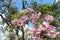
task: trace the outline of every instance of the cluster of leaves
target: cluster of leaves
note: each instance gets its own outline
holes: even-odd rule
[[[10,14],[11,16],[11,20],[16,19],[14,18],[19,18],[23,15],[26,15],[30,13],[27,12],[20,12],[16,14]]]

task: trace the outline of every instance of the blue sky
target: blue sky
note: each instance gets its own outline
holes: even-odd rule
[[[15,6],[17,7],[20,12],[22,9],[22,0],[12,0],[16,2]],[[48,3],[53,4],[54,0],[44,0],[41,2],[38,0],[36,0],[37,2],[43,4]],[[29,4],[30,2],[30,0],[26,0],[28,1]]]

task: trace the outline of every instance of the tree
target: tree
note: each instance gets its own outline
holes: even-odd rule
[[[12,23],[11,22],[11,14],[16,14],[17,12],[16,8],[15,8],[11,6],[12,4],[12,0],[3,0],[1,1],[0,2],[0,10],[1,8],[0,12],[4,14],[8,13],[6,14],[8,14],[8,18],[7,18],[3,21],[7,22],[9,26],[9,24],[8,22]],[[3,18],[4,20],[4,17],[0,14]],[[7,20],[8,21],[6,21],[6,20]]]

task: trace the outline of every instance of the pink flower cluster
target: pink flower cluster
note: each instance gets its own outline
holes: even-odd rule
[[[40,12],[38,13],[34,13],[36,14],[32,13],[31,16],[25,15],[21,16],[21,18],[12,20],[12,24],[14,24],[20,26],[24,25],[27,21],[28,19],[30,22],[31,19],[33,24],[34,24],[39,20],[41,13]],[[29,19],[30,19],[30,20],[29,20]]]
[[[49,24],[54,20],[54,17],[51,15],[45,14],[44,17],[45,17],[43,23],[39,25],[39,27],[38,28],[34,28],[32,31],[32,34],[37,37],[37,40],[44,40],[44,36],[47,36],[51,38],[55,38],[56,36],[60,34],[60,32],[56,32],[56,27],[52,25]],[[40,18],[41,13],[39,12],[40,13],[33,12],[33,9],[28,8],[22,11],[25,12],[29,12],[29,11],[33,14],[24,15],[20,17],[22,18],[12,20],[12,24],[19,26],[22,26],[26,24],[26,22],[31,20],[33,24],[37,24],[36,23]]]
[[[34,28],[32,31],[33,35],[37,37],[37,39],[38,40],[38,39],[41,40],[43,38],[44,40],[44,36],[48,36],[50,38],[55,38],[58,34],[59,36],[60,32],[56,32],[56,27],[51,25],[50,25],[47,27],[43,25],[40,25],[38,28]],[[39,38],[40,38],[41,39],[39,39]]]
[[[49,24],[54,20],[53,16],[49,15],[48,15],[46,16],[45,17],[45,21],[43,21],[43,23],[39,25],[39,27],[38,28],[34,28],[32,31],[32,34],[37,37],[37,40],[44,40],[44,36],[48,36],[50,38],[55,38],[58,34],[59,36],[60,32],[56,32],[56,27]]]
[[[31,14],[30,19],[31,19],[33,24],[34,24],[39,20],[41,13],[39,13],[41,12],[37,13],[33,14],[35,13]]]
[[[41,13],[40,12],[38,13],[34,12],[36,13],[32,13],[33,9],[27,8],[28,9],[24,9],[23,12],[28,12],[29,11],[33,14],[29,14],[21,16],[21,18],[12,20],[12,24],[14,24],[18,26],[22,26],[22,25],[26,24],[27,20],[29,21],[32,20],[32,23],[35,24],[37,24],[35,23],[39,20]]]
[[[20,19],[16,19],[12,20],[12,24],[14,24],[18,26],[22,26],[23,25],[27,22],[28,18],[26,15],[23,15]]]
[[[44,18],[47,22],[51,23],[54,19],[54,17],[50,15],[46,14],[45,13],[45,18]]]

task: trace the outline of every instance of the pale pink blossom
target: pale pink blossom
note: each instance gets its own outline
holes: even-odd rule
[[[49,23],[45,21],[44,20],[42,24],[47,28],[48,26],[49,28]]]
[[[57,36],[58,34],[59,36],[60,32],[56,32]]]
[[[36,31],[36,28],[35,27],[32,31],[32,35],[33,33],[35,36]]]
[[[56,27],[51,25],[48,25],[50,26],[46,29],[50,32],[55,32],[56,31]]]
[[[18,19],[15,19],[11,21],[12,23],[13,24],[14,24],[18,23]]]
[[[37,30],[36,35],[40,34],[39,30],[38,32]]]
[[[56,33],[48,33],[47,36],[49,36],[51,38],[55,38],[57,36]]]
[[[12,24],[14,24],[18,26],[23,26],[25,23],[26,25],[26,23],[28,19],[29,18],[25,15],[24,14],[21,18],[12,20]]]
[[[26,22],[28,19],[29,18],[25,15],[23,15],[19,20],[19,21],[24,22]]]
[[[30,18],[32,21],[34,25],[39,19],[41,14],[39,13],[37,13],[33,14],[35,13],[31,14]]]
[[[44,19],[48,22],[50,23],[51,22],[54,20],[54,17],[50,15],[46,14]]]
[[[46,28],[42,26],[44,25],[39,25],[38,29],[41,29],[39,30],[44,31],[45,29]]]

